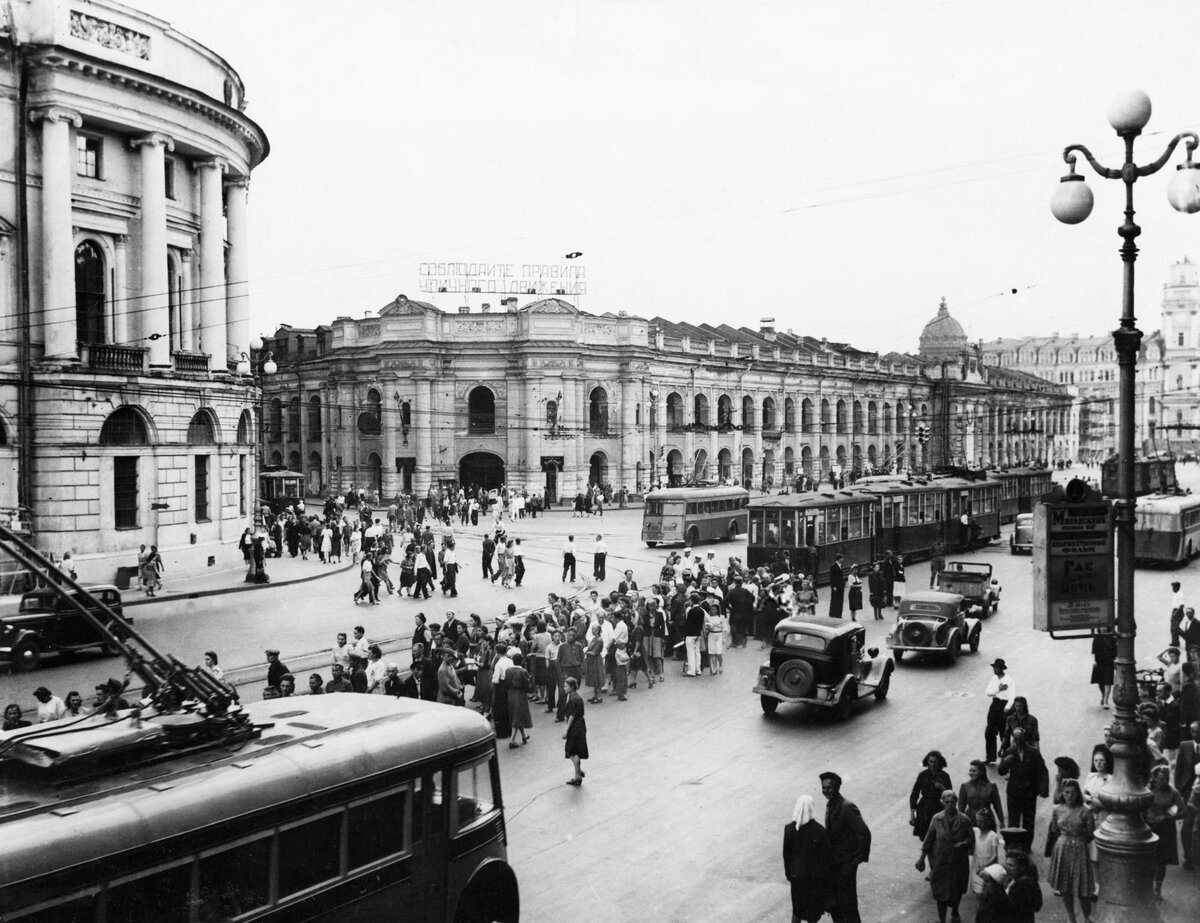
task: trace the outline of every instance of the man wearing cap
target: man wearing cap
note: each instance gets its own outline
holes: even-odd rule
[[[1005,733],[1007,712],[1011,711],[1013,701],[1015,697],[1015,683],[1007,673],[1006,662],[998,657],[991,665],[994,675],[990,680],[986,689],[986,694],[990,701],[985,730],[986,762],[995,762],[997,754],[997,739]]]
[[[264,651],[268,662],[267,681],[267,686],[278,692],[281,677],[291,672],[279,658],[280,650],[271,648]]]
[[[835,923],[862,923],[858,908],[857,887],[857,865],[869,861],[871,834],[856,805],[846,800],[840,793],[842,779],[837,773],[828,771],[820,774],[822,794],[827,798],[825,826],[831,844],[833,873],[834,909],[831,914]]]
[[[844,556],[841,552],[837,553],[829,571],[830,599],[829,617],[842,619],[845,583],[845,576],[842,564]]]

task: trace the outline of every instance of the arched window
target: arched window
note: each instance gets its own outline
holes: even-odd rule
[[[106,419],[101,429],[100,444],[107,446],[144,446],[150,444],[147,426],[141,414],[131,407],[125,406],[113,411]]]
[[[827,433],[831,431],[832,422],[831,417],[831,409],[829,401],[823,398],[820,405],[820,423],[822,432]]]
[[[1179,331],[1177,337],[1177,345],[1181,347],[1185,345],[1185,335],[1183,331]]]
[[[791,397],[785,398],[784,417],[784,429],[790,433],[795,432],[796,424],[796,407],[795,402]]]
[[[1148,403],[1148,413],[1150,416],[1154,416],[1156,412],[1156,401],[1154,397],[1150,397]]]
[[[101,344],[107,342],[105,326],[106,279],[107,273],[103,254],[97,242],[85,240],[75,249],[76,337],[81,344]]]
[[[842,435],[847,433],[847,405],[845,400],[838,399],[836,407],[836,418],[834,431],[838,434]]]
[[[251,414],[249,410],[244,410],[239,418],[239,422],[237,432],[237,443],[241,445],[253,445],[253,424]]]
[[[495,396],[489,388],[483,386],[479,386],[472,389],[468,396],[468,432],[474,434],[494,434],[496,421]]]
[[[717,419],[718,427],[723,430],[727,430],[732,428],[734,424],[733,419],[733,410],[731,398],[727,394],[723,394],[718,398]]]
[[[862,434],[864,427],[863,407],[861,401],[855,400],[852,407],[853,419],[853,432],[856,434]]]
[[[867,407],[867,427],[868,433],[873,435],[878,432],[878,411],[877,404],[873,401],[869,401]]]
[[[767,431],[772,431],[777,428],[776,411],[776,407],[774,399],[769,396],[763,399],[762,408],[762,428]]]
[[[288,441],[297,443],[300,439],[301,421],[301,401],[299,396],[295,396],[289,401],[288,408]]]
[[[196,411],[189,424],[188,433],[188,444],[193,446],[212,445],[216,444],[215,429],[211,414],[204,410]]]
[[[360,435],[368,436],[379,435],[381,431],[381,402],[380,393],[373,388],[368,390],[365,403],[358,416],[357,427]]]
[[[676,431],[682,428],[685,424],[683,408],[684,406],[682,396],[677,392],[672,391],[667,397],[666,410],[666,423],[668,431]]]
[[[605,435],[608,431],[608,412],[607,393],[603,387],[595,387],[589,395],[589,432],[594,435]]]
[[[801,408],[801,431],[804,433],[812,433],[814,429],[814,408],[813,403],[810,398],[806,398],[802,401]]]
[[[310,439],[320,439],[322,434],[321,409],[321,401],[319,395],[314,395],[309,399],[308,410],[308,434]]]
[[[755,405],[753,398],[748,395],[743,397],[742,406],[742,425],[744,431],[754,431],[756,422]]]
[[[548,400],[546,403],[546,409],[545,422],[547,427],[553,429],[558,424],[558,403],[554,400]]]
[[[707,427],[709,422],[708,417],[708,400],[706,395],[699,393],[694,397],[694,422],[697,427]]]
[[[181,320],[181,302],[182,274],[178,257],[173,251],[168,251],[167,260],[167,274],[169,314],[168,318],[170,350],[174,352],[182,349]]]
[[[1183,375],[1177,375],[1176,380],[1176,390],[1183,390]]]

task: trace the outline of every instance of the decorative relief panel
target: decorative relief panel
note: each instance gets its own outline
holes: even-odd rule
[[[495,334],[503,334],[506,330],[506,322],[502,319],[489,319],[487,320],[461,320],[456,323],[456,333],[462,335],[473,336]]]
[[[150,60],[150,37],[125,27],[73,10],[70,13],[70,32],[73,38],[94,43],[109,49],[123,52],[144,60]]]
[[[506,383],[502,381],[483,380],[463,381],[456,382],[455,394],[457,399],[465,400],[468,394],[475,388],[481,386],[489,388],[494,394],[498,401],[506,397],[507,391]]]
[[[577,361],[572,359],[552,358],[530,358],[527,364],[527,368],[545,368],[556,369],[574,368],[578,365]]]
[[[362,323],[357,326],[357,333],[360,338],[366,338],[379,337],[381,333],[381,325],[378,323]]]

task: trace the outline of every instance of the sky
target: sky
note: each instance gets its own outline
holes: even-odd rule
[[[423,263],[512,265],[512,280],[529,277],[523,266],[570,267],[587,291],[567,298],[583,310],[755,328],[767,316],[780,328],[882,352],[912,350],[943,296],[971,339],[1112,331],[1120,315],[1123,184],[1086,172],[1097,201],[1091,218],[1078,226],[1061,225],[1048,210],[1068,143],[1085,143],[1108,166],[1118,166],[1124,152],[1105,115],[1111,98],[1130,87],[1146,91],[1155,108],[1135,151],[1139,163],[1153,162],[1177,132],[1200,129],[1194,4],[1090,2],[757,2],[753,0],[463,0],[341,0],[127,0],[211,48],[232,64],[246,82],[247,114],[267,131],[272,153],[253,173],[250,194],[252,328],[267,335],[284,323],[305,328],[377,310],[402,293],[453,312],[463,303],[499,305],[502,294],[424,293]],[[1166,184],[1183,157],[1181,145],[1166,168],[1134,186],[1141,234],[1136,294],[1141,329],[1156,331],[1168,266],[1185,257],[1200,261],[1200,216],[1175,213],[1166,202]]]

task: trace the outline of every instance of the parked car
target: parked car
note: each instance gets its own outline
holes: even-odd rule
[[[931,590],[908,593],[901,601],[896,623],[885,639],[897,665],[901,663],[905,652],[933,652],[945,654],[953,661],[957,659],[964,644],[973,652],[978,651],[981,634],[981,620],[967,616],[963,598],[960,594]]]
[[[1032,554],[1033,550],[1033,513],[1021,513],[1016,516],[1013,532],[1010,536],[1010,553],[1015,554],[1025,553]]]
[[[791,704],[801,703],[830,708],[838,720],[848,717],[855,701],[872,695],[878,700],[886,699],[894,666],[891,657],[875,648],[865,650],[866,632],[862,623],[814,616],[787,617],[776,626],[769,661],[760,667],[759,678],[753,692],[759,696],[764,714],[773,714],[781,702]]]
[[[0,661],[10,661],[16,670],[29,671],[38,667],[46,653],[68,655],[91,648],[99,648],[106,654],[117,655],[120,651],[107,635],[96,628],[60,593],[48,586],[23,594],[18,610],[0,620]],[[124,615],[120,591],[113,585],[100,585],[85,588],[87,593],[130,624],[133,618]],[[91,610],[104,623],[109,617],[102,609],[94,606]]]
[[[963,597],[963,606],[968,612],[978,608],[982,617],[986,617],[998,609],[1001,591],[1001,587],[998,580],[994,578],[992,565],[972,562],[950,561],[938,575],[937,590],[947,593],[954,593]]]

